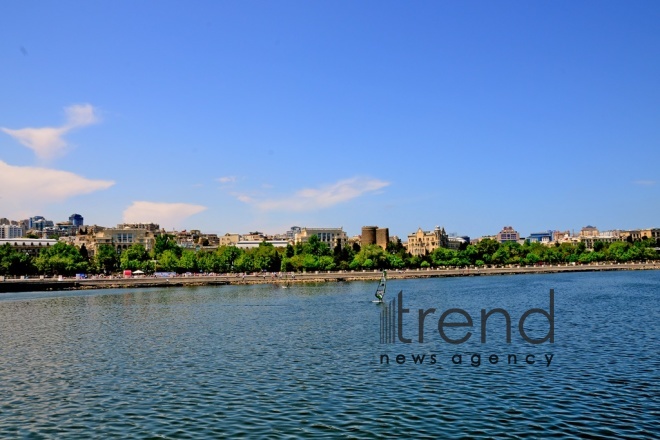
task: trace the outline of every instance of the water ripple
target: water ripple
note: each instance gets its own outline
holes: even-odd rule
[[[515,317],[531,307],[545,307],[549,287],[556,290],[556,343],[531,346],[518,338],[509,345],[498,340],[497,330],[483,346],[474,339],[456,349],[440,341],[429,325],[428,344],[378,344],[379,308],[366,301],[371,284],[353,283],[295,286],[285,291],[267,286],[90,292],[0,300],[0,438],[206,438],[229,437],[266,438],[379,438],[389,436],[420,438],[566,438],[651,438],[660,436],[660,319],[660,272],[629,273],[623,272],[401,281],[393,282],[392,290],[409,292],[406,308],[457,307],[472,311],[506,305]],[[415,365],[410,354],[436,354],[438,363]],[[470,359],[475,352],[481,355],[479,367],[471,366]],[[523,355],[536,354],[537,364],[526,364]],[[463,365],[452,364],[453,354],[463,355]],[[401,353],[409,359],[401,366],[393,359]],[[390,354],[390,364],[380,364],[380,355]],[[543,359],[548,352],[555,356],[549,367]],[[517,354],[517,364],[508,364],[508,354]],[[492,353],[501,359],[495,366],[488,361]],[[540,323],[530,322],[529,332],[538,331]]]

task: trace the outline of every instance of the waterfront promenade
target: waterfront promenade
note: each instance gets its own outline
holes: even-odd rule
[[[213,274],[199,274],[161,278],[150,276],[125,278],[117,276],[113,277],[99,277],[86,279],[60,278],[3,279],[0,283],[0,293],[15,292],[65,290],[120,288],[170,287],[219,285],[308,283],[356,281],[375,281],[380,279],[382,272],[377,270],[348,271],[292,273]],[[565,272],[591,272],[625,270],[660,270],[660,261],[649,262],[623,263],[601,263],[585,265],[551,265],[523,267],[516,266],[481,268],[436,268],[393,270],[387,270],[388,279],[439,278],[444,277],[509,275],[518,274],[541,274]]]

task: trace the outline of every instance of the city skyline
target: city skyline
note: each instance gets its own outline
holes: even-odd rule
[[[394,234],[389,235],[389,227],[385,225],[362,225],[359,231],[347,230],[341,226],[336,227],[343,230],[349,237],[361,236],[365,228],[375,228],[383,231],[387,230],[389,238],[399,238],[404,244],[409,237],[417,234],[420,230],[426,233],[432,233],[434,229],[441,230],[450,237],[468,237],[472,240],[484,238],[495,238],[500,241],[499,234],[514,234],[519,237],[516,241],[528,239],[539,234],[567,234],[571,237],[582,236],[583,232],[590,236],[602,237],[602,232],[606,234],[646,230],[657,230],[657,226],[642,226],[626,229],[621,228],[605,229],[589,224],[576,229],[557,228],[545,229],[538,228],[527,232],[520,232],[516,227],[509,225],[502,226],[498,232],[489,232],[470,236],[453,231],[446,231],[444,226],[438,225],[428,228],[422,227],[412,228],[402,235]],[[148,226],[150,230],[163,230],[167,233],[183,233],[197,230],[203,235],[209,235],[227,236],[231,235],[246,236],[257,234],[263,234],[267,237],[280,237],[290,235],[293,231],[303,229],[314,229],[318,228],[327,229],[329,226],[307,225],[293,225],[285,230],[272,232],[264,232],[264,229],[226,231],[219,233],[196,228],[182,229],[166,229],[156,222],[131,222],[115,224],[99,223],[89,224],[84,221],[84,217],[78,213],[73,213],[67,219],[57,220],[42,216],[34,216],[27,219],[11,219],[4,217],[0,217],[0,226],[14,224],[21,227],[21,223],[31,224],[34,219],[46,223],[50,223],[52,229],[57,229],[58,225],[66,223],[70,225],[87,227],[98,226],[102,228],[129,227],[134,228],[138,225]],[[31,230],[46,231],[45,229],[27,227],[22,230],[23,236]],[[593,235],[592,231],[596,231],[599,235]]]
[[[162,1],[155,13],[152,4],[71,4],[10,4],[0,19],[0,51],[6,67],[0,75],[5,89],[0,114],[0,216],[19,220],[40,214],[59,222],[80,211],[88,224],[111,225],[127,222],[155,222],[167,229],[199,229],[208,233],[260,231],[274,235],[293,226],[341,227],[353,236],[365,225],[381,225],[402,239],[419,227],[427,231],[438,225],[450,232],[473,237],[497,233],[505,225],[511,225],[523,235],[547,229],[577,230],[591,224],[602,230],[654,227],[660,217],[658,170],[660,131],[660,61],[653,50],[660,45],[660,5],[654,2],[536,3],[481,4],[366,2],[357,3],[236,3],[202,2],[187,6]]]

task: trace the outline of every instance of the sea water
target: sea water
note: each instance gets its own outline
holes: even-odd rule
[[[213,438],[221,436],[259,438],[304,437],[350,438],[407,437],[561,437],[574,436],[643,438],[660,437],[660,271],[623,271],[617,272],[474,277],[388,281],[385,305],[371,303],[377,283],[292,284],[287,290],[271,285],[138,289],[6,294],[0,296],[0,438]],[[530,344],[521,337],[518,324],[524,312],[533,308],[549,311],[549,289],[554,289],[553,343]],[[394,343],[380,343],[383,307],[401,291],[405,313],[401,313],[401,336],[396,328]],[[460,344],[447,343],[437,330],[441,314],[449,309],[462,309],[473,319],[472,327],[449,328],[454,340],[471,333],[468,340]],[[530,337],[540,339],[550,331],[547,317],[536,312],[523,324]],[[502,313],[488,318],[486,342],[481,342],[481,310],[506,309],[511,321],[511,343],[506,342],[507,327]],[[419,342],[419,310],[431,310],[424,318],[423,342]],[[454,314],[448,320],[464,322],[464,317]]]

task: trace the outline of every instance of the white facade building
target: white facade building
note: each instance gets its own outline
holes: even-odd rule
[[[19,238],[23,237],[23,231],[22,227],[15,225],[5,225],[0,226],[0,239],[8,239]]]

